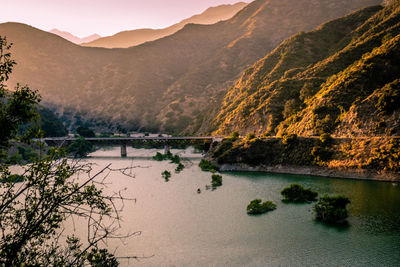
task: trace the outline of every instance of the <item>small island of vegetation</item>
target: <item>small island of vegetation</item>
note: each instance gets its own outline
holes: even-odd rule
[[[317,200],[318,193],[314,191],[313,191],[309,188],[305,189],[302,185],[294,183],[287,187],[282,190],[281,193],[284,198],[284,200],[282,201],[289,202],[294,202],[299,203],[312,202]]]
[[[212,177],[212,183],[211,181],[212,188],[216,188],[217,187],[222,186],[222,177],[221,175],[213,174]]]
[[[247,214],[252,215],[256,215],[265,213],[276,209],[276,204],[275,204],[271,201],[266,201],[262,203],[262,200],[260,199],[253,199],[247,207]]]
[[[161,173],[162,177],[164,178],[166,182],[168,182],[171,176],[171,173],[169,171],[165,170],[165,171]]]
[[[350,202],[350,201],[347,197],[339,195],[337,196],[331,196],[325,195],[324,197],[320,198],[313,208],[316,215],[316,220],[326,223],[333,224],[337,224],[344,223],[347,217],[348,217],[348,213],[346,207]]]

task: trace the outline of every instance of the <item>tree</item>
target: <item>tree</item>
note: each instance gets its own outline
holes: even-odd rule
[[[94,149],[93,145],[82,137],[78,137],[77,140],[76,140],[68,146],[67,151],[68,153],[73,155],[76,158],[83,158],[87,156],[87,154],[94,151]]]
[[[211,184],[213,188],[215,188],[221,186],[222,186],[222,177],[221,175],[213,174],[212,176],[212,180]]]
[[[95,135],[94,131],[86,127],[83,127],[81,126],[77,128],[77,132],[80,136],[88,138],[92,138],[96,136]]]
[[[306,189],[302,186],[299,184],[291,184],[290,186],[285,188],[281,191],[281,195],[283,196],[285,201],[292,202],[297,202],[301,203],[308,202],[316,201],[316,199],[318,195],[318,193],[311,190],[310,188]]]
[[[253,199],[247,207],[247,213],[250,215],[256,215],[265,213],[276,209],[276,204],[270,201],[266,201],[262,203],[262,200],[260,199]]]
[[[329,223],[343,223],[348,216],[348,213],[346,207],[351,201],[346,197],[338,195],[339,196],[331,196],[325,195],[324,197],[320,198],[313,208],[316,214],[316,219],[322,222]]]
[[[17,174],[12,172],[8,165],[4,163],[4,154],[0,155],[0,266],[65,266],[82,266],[86,265],[99,266],[114,266],[118,264],[115,257],[104,248],[100,248],[99,243],[106,239],[132,236],[139,233],[131,233],[122,236],[118,235],[119,225],[119,216],[123,203],[126,199],[119,192],[109,195],[104,194],[102,189],[105,185],[104,179],[111,171],[121,171],[125,173],[126,169],[118,170],[112,170],[109,165],[94,174],[91,164],[65,159],[65,150],[58,148],[50,149],[48,154],[43,153],[43,146],[39,143],[41,149],[38,157],[29,165],[21,166],[22,172]],[[0,37],[0,142],[2,151],[5,151],[11,140],[20,138],[17,129],[20,124],[28,122],[36,117],[35,106],[41,98],[27,87],[17,87],[13,92],[7,91],[3,82],[7,80],[15,62],[11,60],[9,50],[11,46],[7,42],[6,38]],[[63,231],[63,221],[75,219],[87,220],[87,239],[84,243],[74,236],[64,236]],[[86,179],[78,178],[85,174]]]

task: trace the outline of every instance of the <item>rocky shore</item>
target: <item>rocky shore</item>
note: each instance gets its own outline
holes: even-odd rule
[[[328,168],[313,166],[282,166],[284,165],[268,166],[264,165],[252,166],[245,164],[241,163],[239,164],[223,164],[219,165],[220,171],[240,171],[263,172],[289,174],[306,175],[327,177],[348,179],[371,180],[379,181],[396,182],[400,182],[400,174],[396,173],[382,173],[374,172],[363,170],[356,169],[340,170]]]

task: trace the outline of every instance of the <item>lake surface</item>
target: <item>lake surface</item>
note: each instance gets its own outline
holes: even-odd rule
[[[123,241],[110,241],[109,247],[112,252],[115,248],[117,256],[154,256],[148,259],[134,260],[121,260],[121,266],[321,266],[400,266],[400,185],[381,182],[350,180],[306,176],[258,173],[223,173],[223,186],[214,191],[206,190],[205,186],[211,183],[211,173],[201,171],[198,166],[201,156],[188,150],[171,150],[189,159],[184,161],[186,168],[179,174],[174,173],[175,165],[168,161],[158,162],[147,157],[154,155],[157,150],[127,149],[129,158],[121,159],[119,148],[115,147],[94,152],[88,161],[96,163],[100,167],[112,163],[112,168],[120,168],[132,166],[143,166],[132,170],[136,178],[130,178],[115,172],[108,181],[112,183],[110,187],[114,190],[126,188],[125,196],[136,198],[136,202],[127,202],[123,214],[123,232],[132,231],[142,231],[142,235]],[[342,194],[349,197],[352,203],[349,207],[349,227],[332,227],[313,221],[312,204],[286,204],[281,201],[280,190],[294,182],[310,187],[321,194]],[[246,209],[247,203],[256,198],[273,201],[278,205],[276,210],[260,216],[247,216]],[[171,170],[172,176],[168,183],[160,175],[164,170]],[[199,187],[202,194],[196,193]]]

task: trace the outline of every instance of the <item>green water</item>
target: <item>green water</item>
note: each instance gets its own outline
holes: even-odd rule
[[[95,152],[89,161],[94,162],[100,167],[110,163],[115,168],[134,166],[143,166],[132,170],[136,178],[132,179],[120,174],[113,174],[111,188],[115,190],[125,188],[127,196],[136,198],[136,203],[129,203],[124,207],[122,228],[126,231],[142,231],[142,235],[123,241],[110,241],[109,247],[116,250],[117,255],[155,256],[148,259],[121,261],[122,266],[319,266],[400,266],[400,185],[390,183],[324,178],[307,176],[258,173],[223,173],[223,186],[214,191],[206,190],[205,186],[211,183],[211,174],[201,171],[197,165],[199,161],[199,155],[181,151],[182,155],[191,158],[185,162],[186,168],[179,174],[174,173],[175,165],[167,162],[157,162],[145,157],[155,154],[156,150],[127,150],[133,158],[119,159],[119,148],[108,150]],[[286,204],[281,201],[280,190],[294,182],[310,187],[321,194],[342,194],[350,197],[348,227],[327,226],[313,220],[312,204]],[[278,204],[276,210],[261,216],[247,216],[245,207],[254,198],[273,201]],[[171,170],[172,176],[168,183],[160,175],[164,170]],[[199,187],[202,194],[196,193]]]

